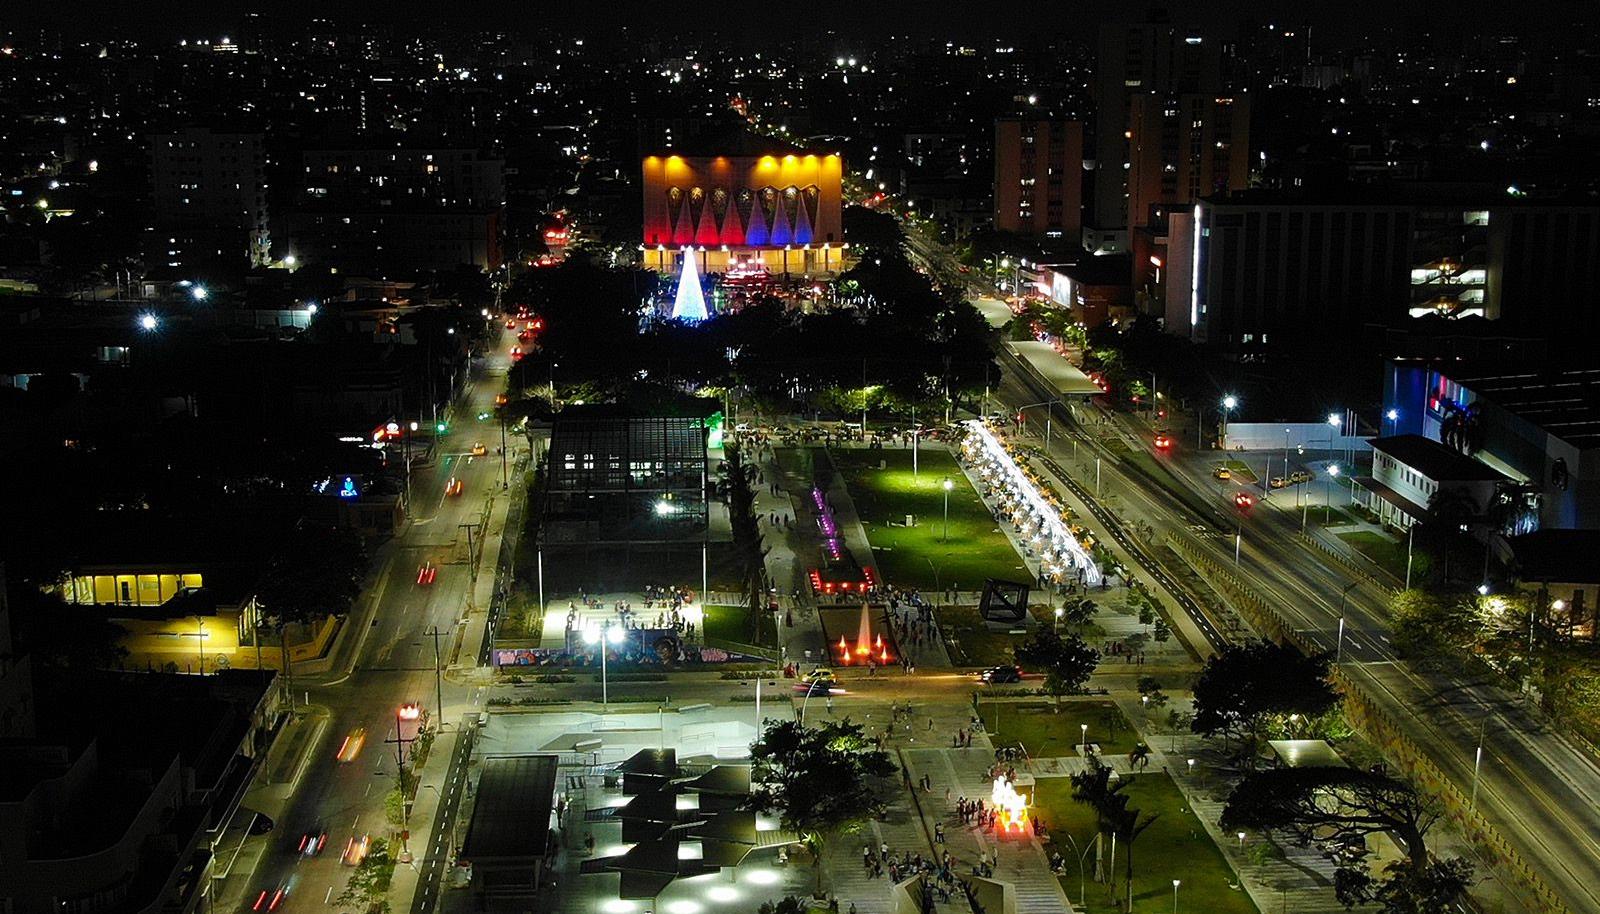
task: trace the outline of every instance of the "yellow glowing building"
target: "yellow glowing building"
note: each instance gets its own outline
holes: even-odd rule
[[[842,160],[838,154],[791,153],[785,154],[716,156],[650,155],[643,160],[643,253],[645,266],[672,274],[679,268],[685,246],[701,250],[700,269],[712,273],[734,272],[816,276],[834,273],[843,268],[846,247],[842,227]]]

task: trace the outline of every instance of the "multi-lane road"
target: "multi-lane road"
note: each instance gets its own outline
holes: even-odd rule
[[[1155,529],[1154,543],[1173,536],[1221,567],[1230,567],[1307,639],[1342,658],[1341,670],[1362,688],[1465,793],[1477,779],[1476,803],[1485,815],[1574,912],[1600,910],[1600,822],[1591,814],[1600,798],[1600,769],[1591,757],[1558,734],[1522,700],[1495,686],[1444,673],[1422,675],[1400,661],[1388,641],[1388,590],[1377,581],[1350,573],[1318,558],[1299,538],[1301,514],[1282,490],[1242,514],[1234,509],[1232,486],[1220,491],[1201,460],[1179,454],[1165,458],[1178,483],[1190,489],[1181,500],[1124,465],[1122,448],[1102,445],[1104,434],[1124,437],[1132,433],[1115,424],[1086,431],[1066,409],[1059,409],[1051,455],[1062,464],[1071,462],[1074,437],[1082,454],[1100,456],[1104,491],[1112,494],[1121,516],[1138,518]],[[1021,366],[1008,365],[1008,381],[999,393],[1012,406],[1042,399],[1019,379]],[[1199,516],[1190,506],[1209,499],[1216,503],[1209,516]],[[1135,446],[1151,447],[1148,437],[1135,440]],[[1174,435],[1181,450],[1185,436]]]
[[[462,645],[471,579],[467,524],[482,525],[493,499],[503,498],[499,426],[476,416],[494,410],[494,398],[503,388],[513,336],[495,332],[495,343],[477,359],[445,433],[439,436],[429,461],[413,464],[411,486],[415,506],[402,533],[376,551],[369,584],[345,623],[353,627],[330,674],[314,679],[295,678],[293,689],[297,704],[309,699],[310,714],[326,717],[299,777],[291,785],[263,784],[254,788],[245,805],[275,811],[276,828],[262,839],[269,844],[251,871],[232,873],[218,894],[218,910],[265,910],[282,891],[277,911],[327,911],[326,902],[342,893],[351,870],[341,859],[349,842],[389,834],[384,798],[396,784],[397,710],[406,703],[420,705],[434,722],[439,720],[434,631],[443,667],[457,649],[475,659],[479,645]],[[442,681],[444,703],[457,715],[467,707],[463,688]],[[413,835],[410,843],[420,868],[432,862],[428,835]],[[301,838],[308,833],[327,836],[324,850],[311,856],[301,852]],[[479,556],[479,573],[493,575],[495,555]],[[419,570],[426,563],[437,571],[430,583],[419,583]],[[448,494],[450,480],[459,481],[459,494]],[[474,445],[481,442],[487,453],[474,456]],[[436,802],[436,797],[424,793],[418,803]],[[471,532],[476,547],[482,526]]]

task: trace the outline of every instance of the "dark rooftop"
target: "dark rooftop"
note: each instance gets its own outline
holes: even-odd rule
[[[1435,481],[1497,481],[1507,478],[1488,465],[1466,456],[1434,440],[1418,435],[1401,435],[1371,439],[1373,449],[1388,455]]]
[[[1543,530],[1514,537],[1509,540],[1520,580],[1560,583],[1581,584],[1600,583],[1600,564],[1595,558],[1600,555],[1600,530]]]
[[[1108,255],[1088,257],[1073,263],[1051,264],[1041,264],[1042,267],[1067,276],[1081,284],[1091,286],[1129,286],[1132,269],[1131,255]]]
[[[1579,448],[1600,447],[1600,369],[1540,370],[1491,372],[1453,371],[1441,366],[1441,373],[1494,404],[1542,428],[1550,434]]]
[[[462,860],[498,858],[540,857],[545,854],[548,842],[550,811],[553,804],[558,755],[525,755],[487,758],[483,763],[475,805],[460,855]]]

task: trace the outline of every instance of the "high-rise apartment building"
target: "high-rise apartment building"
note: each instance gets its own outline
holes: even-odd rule
[[[1187,194],[1187,184],[1175,175],[1181,159],[1196,157],[1191,142],[1219,131],[1209,120],[1225,110],[1246,115],[1227,125],[1226,133],[1233,137],[1239,129],[1245,130],[1244,141],[1229,140],[1235,155],[1247,155],[1247,112],[1228,106],[1206,104],[1204,100],[1224,97],[1219,43],[1164,21],[1103,26],[1099,35],[1094,90],[1096,109],[1094,152],[1095,167],[1092,224],[1100,231],[1101,249],[1122,249],[1128,228],[1144,224],[1148,214],[1137,209],[1129,188],[1137,137],[1157,170],[1157,180],[1147,186],[1158,187],[1170,173],[1174,196]],[[1172,202],[1194,202],[1189,197]],[[1141,196],[1140,205],[1152,203]]]
[[[149,138],[153,215],[147,253],[152,263],[181,268],[209,262],[224,262],[244,258],[252,267],[266,264],[271,257],[265,177],[266,157],[260,133],[217,133],[207,128],[193,127],[174,133],[153,135]]]
[[[443,269],[466,264],[493,270],[503,262],[501,227],[506,198],[504,160],[470,147],[401,147],[391,143],[305,150],[302,156],[304,183],[288,226],[294,253],[302,262],[324,262],[350,270],[397,268]]]
[[[1011,117],[996,120],[993,224],[999,230],[1023,235],[1078,240],[1082,223],[1083,124],[1074,121]]]
[[[1250,103],[1246,93],[1231,97],[1194,93],[1171,95],[1144,93],[1130,98],[1127,182],[1127,224],[1131,232],[1160,219],[1153,217],[1153,208],[1189,207],[1200,198],[1247,187]]]

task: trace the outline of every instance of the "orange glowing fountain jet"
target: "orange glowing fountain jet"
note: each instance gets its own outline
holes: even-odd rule
[[[872,651],[872,636],[868,605],[863,603],[859,622],[856,654],[867,657]]]
[[[997,813],[994,826],[997,833],[1004,834],[1014,833],[1025,834],[1029,829],[1026,799],[1017,793],[1012,782],[1003,775],[995,779],[991,795],[991,802]]]

